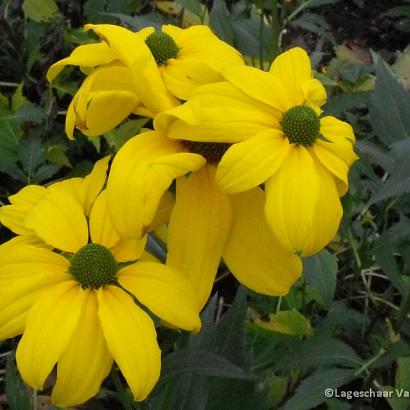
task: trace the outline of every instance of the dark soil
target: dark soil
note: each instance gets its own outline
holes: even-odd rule
[[[397,6],[405,6],[410,7],[410,2],[402,0],[342,0],[334,5],[328,5],[323,7],[322,14],[331,27],[337,43],[347,42],[351,42],[361,46],[370,48],[374,50],[386,50],[390,51],[403,50],[410,42],[410,31],[410,18],[386,16],[385,13]]]

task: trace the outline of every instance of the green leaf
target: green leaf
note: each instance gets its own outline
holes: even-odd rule
[[[408,410],[409,401],[408,396],[406,399],[405,393],[410,391],[410,357],[399,357],[397,361],[396,382],[394,392],[392,397],[387,399],[389,403],[394,410]],[[401,391],[403,395],[399,397]]]
[[[32,408],[30,403],[30,399],[26,388],[17,371],[14,360],[14,355],[10,354],[7,358],[5,380],[5,391],[7,399],[7,403],[10,410],[29,410]]]
[[[323,297],[323,299],[327,307],[331,306],[333,300],[336,287],[336,280],[338,268],[336,256],[326,250],[322,250],[321,252],[308,258],[304,258],[303,262],[304,266],[304,274],[306,282],[318,290]]]
[[[256,325],[270,331],[278,333],[287,335],[302,336],[312,336],[312,329],[309,321],[300,313],[296,310],[290,310],[288,311],[281,311],[275,314],[269,314],[269,320],[265,321],[260,319],[256,319],[255,322]]]
[[[321,366],[336,365],[342,365],[345,367],[357,368],[361,363],[361,359],[351,347],[342,341],[333,338],[323,337],[315,337],[302,342],[293,349],[281,356],[276,362],[274,366],[275,370],[287,370],[296,368],[307,369]]]
[[[210,12],[210,23],[216,35],[224,41],[232,45],[234,44],[234,33],[231,21],[230,20],[230,15],[225,2],[222,0],[214,0],[212,8]]]
[[[379,139],[387,145],[389,145],[402,139],[410,137],[410,95],[399,82],[392,72],[380,57],[377,60],[375,89],[372,95],[370,110],[370,117],[371,123]]]
[[[219,353],[232,362],[232,363],[243,366],[247,364],[245,349],[245,323],[247,308],[247,290],[242,286],[240,286],[237,291],[233,304],[218,323],[216,327],[217,344]]]
[[[379,191],[378,191],[373,195],[369,204],[370,205],[383,200],[399,195],[410,192],[410,169],[408,159],[410,155],[410,136],[404,139],[391,145],[392,149],[391,151],[393,160],[393,164],[390,170],[391,175]]]
[[[53,145],[47,148],[46,159],[50,162],[54,164],[68,167],[72,168],[72,165],[65,152],[68,150],[67,146],[62,144],[56,144],[58,145]]]
[[[339,387],[348,382],[354,378],[354,371],[347,369],[322,369],[317,371],[312,375],[303,380],[297,389],[295,395],[288,400],[282,410],[309,410],[321,404],[326,400],[325,389],[330,388],[334,389]]]
[[[29,136],[31,137],[22,138],[20,142],[20,147],[19,151],[20,155],[20,161],[22,165],[23,169],[28,176],[28,183],[30,183],[31,176],[38,167],[45,162],[44,148],[40,139],[38,136]]]
[[[354,94],[348,93],[344,93],[338,94],[329,99],[323,108],[325,115],[341,115],[350,110],[363,106],[367,107],[369,103],[371,93],[367,92],[359,92]]]
[[[104,136],[109,144],[109,145],[113,147],[118,151],[124,143],[132,137],[138,134],[141,128],[145,126],[149,120],[146,118],[141,118],[137,119],[128,121],[111,131],[107,132]]]
[[[37,22],[42,22],[51,20],[59,14],[59,10],[55,0],[25,0],[22,7],[25,13],[26,17]]]
[[[200,0],[176,0],[176,3],[180,4],[183,7],[187,9],[193,13],[198,16],[200,16],[202,15],[202,11],[201,4],[199,1]]]
[[[241,368],[233,364],[222,356],[204,350],[196,349],[191,350],[187,349],[182,349],[169,354],[163,359],[161,377],[159,383],[160,387],[177,376],[186,373],[193,373],[197,375],[201,375],[233,379],[246,380],[257,380],[256,376],[250,374]]]

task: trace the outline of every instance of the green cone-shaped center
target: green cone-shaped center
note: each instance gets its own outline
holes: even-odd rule
[[[285,134],[288,138],[290,143],[303,145],[306,146],[311,146],[319,136],[320,126],[320,122],[319,118],[313,109],[305,105],[300,105],[293,107],[283,114],[280,123]]]
[[[109,250],[105,247],[99,244],[89,243],[72,256],[70,263],[70,272],[75,279],[81,284],[82,288],[98,288],[112,283],[116,281],[116,275],[118,268],[117,262]]]
[[[176,58],[179,51],[179,49],[177,45],[172,37],[166,33],[161,31],[155,31],[146,38],[145,42],[149,48],[153,55],[158,65],[162,65],[172,58]]]

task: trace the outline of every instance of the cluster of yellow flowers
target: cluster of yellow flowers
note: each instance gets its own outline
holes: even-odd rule
[[[285,295],[302,272],[301,257],[316,253],[330,242],[336,233],[342,216],[340,197],[348,190],[348,169],[357,158],[353,150],[354,136],[351,126],[331,116],[321,117],[321,107],[326,99],[325,88],[313,77],[308,55],[301,48],[294,48],[277,57],[268,72],[247,66],[236,50],[220,40],[205,26],[195,26],[185,29],[165,24],[160,32],[148,27],[135,33],[115,25],[86,25],[100,37],[100,42],[77,47],[71,55],[49,67],[48,78],[51,82],[66,65],[79,65],[87,76],[69,106],[66,118],[66,134],[73,140],[75,127],[87,136],[95,137],[111,130],[132,114],[153,118],[153,130],[145,130],[125,143],[113,158],[108,175],[109,156],[97,162],[92,172],[84,178],[71,178],[45,187],[30,185],[9,198],[10,204],[0,208],[0,222],[18,235],[0,247],[0,340],[23,334],[16,353],[18,368],[24,380],[36,389],[42,389],[46,379],[56,365],[56,381],[52,395],[53,402],[61,407],[79,404],[95,395],[115,359],[136,400],[145,400],[158,379],[160,371],[160,355],[154,323],[141,304],[167,324],[190,331],[200,331],[199,313],[208,300],[218,267],[222,259],[236,278],[247,287],[266,295]],[[144,251],[148,232],[167,224],[167,257],[164,265]],[[176,181],[175,196],[167,190]]]

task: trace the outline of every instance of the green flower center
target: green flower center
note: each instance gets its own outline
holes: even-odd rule
[[[206,159],[208,163],[214,164],[218,164],[223,156],[230,146],[232,144],[224,143],[220,143],[198,142],[190,141],[186,140],[182,140],[183,145],[186,147],[189,152],[202,155]]]
[[[159,65],[166,63],[169,59],[178,57],[179,48],[172,37],[166,33],[161,31],[155,31],[146,38],[145,42],[148,47],[153,55],[156,62]]]
[[[305,105],[299,105],[294,107],[293,107],[283,114],[280,123],[285,134],[288,138],[290,143],[294,144],[298,144],[306,146],[311,146],[319,136],[320,128],[320,121],[315,111],[311,108]]]
[[[69,270],[73,277],[80,283],[82,288],[93,288],[95,289],[115,282],[118,269],[117,262],[109,250],[105,247],[99,244],[89,243],[72,256]]]

